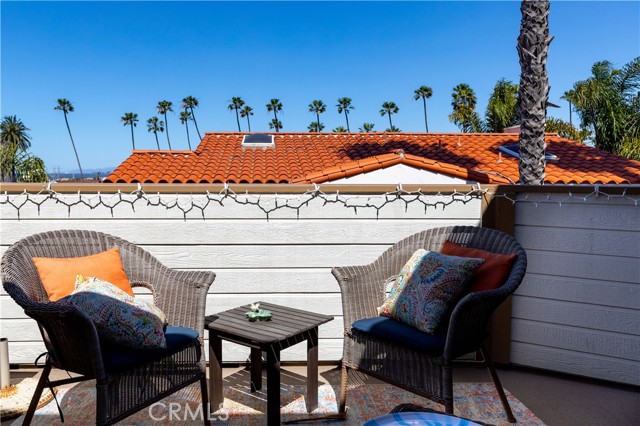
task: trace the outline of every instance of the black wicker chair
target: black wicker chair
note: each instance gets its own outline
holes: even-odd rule
[[[4,289],[24,310],[26,314],[37,321],[48,353],[44,368],[24,421],[25,426],[30,424],[44,386],[54,386],[94,379],[96,383],[96,425],[113,424],[189,385],[200,382],[205,426],[210,424],[208,415],[208,401],[205,362],[202,350],[206,296],[216,274],[199,271],[178,271],[167,268],[140,247],[119,238],[97,232],[71,230],[41,233],[23,239],[11,246],[3,256],[1,266]],[[152,355],[146,354],[136,362],[131,362],[138,354],[102,343],[91,320],[75,307],[58,305],[49,301],[33,261],[32,257],[79,257],[98,253],[118,246],[126,273],[133,287],[140,286],[151,290],[155,303],[166,315],[170,325],[190,328],[198,332],[199,337],[180,342],[165,350],[154,351]],[[75,373],[81,376],[49,382],[49,373],[53,367]],[[115,349],[117,356],[125,360],[124,365],[107,362]]]
[[[427,230],[409,237],[395,244],[370,265],[332,268],[332,272],[341,287],[345,332],[342,366],[342,379],[339,411],[344,415],[346,408],[346,395],[349,369],[357,370],[444,405],[446,413],[453,414],[452,364],[455,359],[465,354],[479,350],[495,384],[509,422],[515,421],[502,387],[483,343],[488,336],[487,327],[493,311],[518,287],[525,273],[527,262],[525,252],[517,241],[507,234],[491,229],[463,226],[457,226]],[[463,246],[480,249],[496,253],[518,255],[507,279],[499,289],[470,293],[463,297],[454,308],[447,324],[439,331],[443,344],[438,349],[420,350],[376,337],[351,327],[354,321],[377,316],[377,307],[381,306],[385,296],[384,292],[385,280],[398,273],[417,248],[440,251],[446,239]]]

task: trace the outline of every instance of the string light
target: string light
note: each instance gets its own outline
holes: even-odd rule
[[[468,192],[452,191],[441,192],[407,191],[399,184],[395,190],[376,195],[362,196],[342,196],[339,191],[329,194],[321,191],[319,185],[294,197],[274,196],[251,195],[248,191],[243,194],[237,194],[225,184],[224,188],[218,193],[191,194],[189,199],[181,204],[179,194],[172,195],[159,193],[153,194],[146,194],[139,185],[137,190],[127,194],[120,191],[114,194],[103,194],[99,192],[90,194],[63,194],[52,190],[50,186],[38,192],[29,193],[26,190],[19,194],[10,194],[6,191],[0,195],[0,205],[13,207],[20,219],[21,211],[28,205],[35,205],[39,216],[44,203],[53,203],[65,206],[70,218],[73,209],[82,206],[95,210],[101,208],[107,209],[114,216],[114,209],[121,205],[128,205],[134,213],[138,204],[170,210],[175,209],[181,211],[184,218],[192,211],[198,211],[204,220],[206,210],[213,207],[225,207],[226,203],[234,203],[238,205],[257,208],[264,213],[267,220],[277,210],[294,210],[298,219],[301,209],[309,206],[312,201],[317,200],[321,201],[323,206],[330,204],[341,205],[357,214],[359,210],[374,210],[378,219],[382,209],[392,204],[401,203],[406,212],[412,204],[422,205],[426,216],[429,208],[444,210],[453,203],[465,204],[483,198],[489,191],[478,186]],[[615,199],[630,200],[635,206],[639,205],[640,197],[628,195],[626,188],[619,194],[612,194],[603,191],[599,186],[595,186],[593,192],[586,194],[575,194],[570,191],[565,196],[552,198],[553,193],[541,193],[536,198],[530,192],[516,196],[502,193],[494,194],[494,198],[503,198],[513,203],[528,203],[537,207],[541,204],[555,204],[561,207],[574,199],[584,202],[603,196],[608,200]]]
[[[340,195],[339,191],[329,194],[320,190],[319,186],[293,197],[275,196],[266,197],[250,195],[248,191],[243,194],[237,194],[226,185],[218,194],[207,191],[203,194],[191,195],[189,200],[181,204],[179,194],[172,195],[152,194],[145,193],[140,186],[134,191],[126,195],[120,191],[109,195],[98,192],[94,194],[60,194],[48,187],[38,192],[30,193],[26,191],[16,195],[5,193],[0,196],[0,205],[14,207],[20,219],[21,211],[28,205],[36,205],[39,216],[44,203],[53,203],[65,206],[70,218],[73,208],[82,206],[95,210],[101,208],[108,209],[113,217],[114,209],[120,205],[129,205],[134,213],[137,205],[144,205],[168,210],[175,209],[181,211],[185,219],[190,212],[199,211],[203,219],[208,208],[212,206],[222,207],[231,202],[242,206],[255,207],[264,213],[267,220],[277,210],[294,210],[298,219],[301,209],[309,206],[312,201],[319,200],[323,205],[336,204],[354,210],[355,215],[360,210],[375,210],[377,219],[382,209],[391,204],[402,203],[406,211],[412,203],[423,206],[426,215],[429,208],[445,208],[454,203],[466,204],[472,201],[481,199],[488,191],[479,187],[467,192],[462,192],[455,190],[450,192],[426,193],[421,190],[407,191],[400,186],[394,191],[386,192],[379,195],[365,197]]]

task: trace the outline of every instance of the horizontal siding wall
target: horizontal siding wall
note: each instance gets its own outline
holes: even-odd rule
[[[515,235],[527,252],[529,264],[525,279],[513,298],[512,313],[511,362],[518,364],[640,386],[640,207],[636,198],[610,198],[604,195],[584,197],[568,194],[521,194],[515,206]]]
[[[15,241],[34,233],[62,229],[88,229],[112,234],[138,244],[172,268],[212,270],[218,275],[207,298],[207,315],[260,300],[336,316],[335,320],[320,327],[319,358],[326,361],[338,361],[342,355],[342,312],[339,288],[330,271],[332,267],[369,263],[395,242],[414,233],[433,227],[455,225],[480,225],[481,203],[479,198],[456,195],[457,202],[449,195],[432,195],[421,197],[422,203],[414,201],[415,195],[399,199],[379,194],[340,195],[342,201],[335,203],[336,195],[312,199],[307,203],[308,196],[264,194],[225,199],[220,203],[204,195],[182,195],[170,194],[146,195],[144,200],[136,200],[136,195],[58,194],[54,200],[44,196],[10,196],[12,204],[0,204],[0,255]],[[1,335],[10,339],[10,362],[15,363],[31,363],[44,349],[35,324],[3,291],[0,295]],[[223,354],[224,361],[245,361],[250,353],[241,346],[224,343]],[[307,349],[303,343],[282,352],[283,360],[304,361]],[[302,208],[279,208],[265,214],[277,206],[298,206]]]

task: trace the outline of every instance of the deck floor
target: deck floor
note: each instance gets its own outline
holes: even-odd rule
[[[604,382],[515,367],[503,368],[498,367],[498,373],[504,386],[549,426],[599,426],[603,425],[636,426],[640,423],[640,389],[635,387],[612,384]],[[491,382],[490,376],[484,369],[471,367],[462,367],[455,369],[455,381],[480,382]],[[286,365],[283,368],[282,383],[288,385],[305,384],[306,366]],[[319,381],[338,386],[340,379],[340,370],[337,366],[326,365],[319,368]],[[232,381],[246,367],[226,367],[223,372],[224,377]],[[37,372],[32,369],[12,370],[12,377],[29,377]],[[362,380],[366,383],[378,383],[376,380],[362,375],[357,375],[356,380]],[[55,371],[56,377],[67,377],[66,372]],[[9,426],[13,420],[2,420],[1,426]]]

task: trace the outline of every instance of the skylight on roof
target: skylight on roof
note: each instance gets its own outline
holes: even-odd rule
[[[273,135],[269,135],[261,133],[252,134],[244,135],[242,142],[242,147],[254,147],[252,148],[260,147],[264,148],[271,147],[275,147],[274,139]]]
[[[519,152],[519,148],[518,144],[513,144],[515,145],[509,145],[501,146],[499,147],[499,151],[516,158],[520,158]],[[559,158],[555,155],[548,152],[545,152],[545,159],[548,161],[557,161],[558,159]]]

